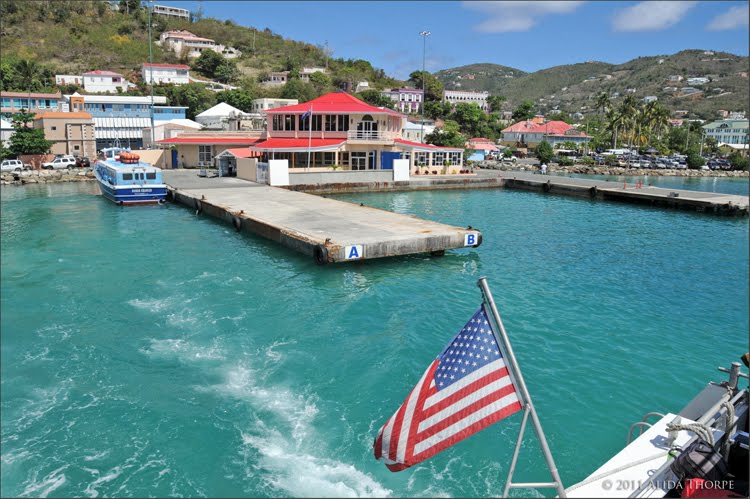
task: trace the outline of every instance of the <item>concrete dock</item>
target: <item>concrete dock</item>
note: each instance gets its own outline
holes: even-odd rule
[[[626,202],[725,215],[748,215],[749,205],[749,197],[745,196],[708,192],[645,186],[640,187],[633,183],[625,183],[601,180],[566,177],[513,171],[514,172],[492,172],[493,176],[502,177],[502,185],[506,188],[532,191],[602,200]]]
[[[190,208],[230,223],[239,231],[244,231],[259,235],[314,258],[320,264],[422,253],[441,254],[447,249],[479,246],[483,239],[479,230],[451,226],[383,210],[233,178],[199,178],[194,170],[172,171],[166,170],[162,173],[169,188],[169,198]]]

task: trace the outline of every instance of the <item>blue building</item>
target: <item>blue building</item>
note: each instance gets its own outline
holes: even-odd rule
[[[151,114],[152,98],[147,96],[93,95],[81,95],[77,93],[64,96],[63,108],[67,111],[84,111],[90,113],[95,123],[95,134],[97,150],[118,145],[124,147],[138,149],[143,147],[143,129],[151,127]],[[153,96],[154,126],[173,119],[185,119],[187,107],[173,106],[166,106],[167,99],[163,96]]]

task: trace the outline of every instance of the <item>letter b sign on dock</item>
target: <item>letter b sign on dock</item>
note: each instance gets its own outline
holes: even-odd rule
[[[478,237],[477,233],[470,233],[465,235],[465,242],[464,246],[475,246],[478,242]]]

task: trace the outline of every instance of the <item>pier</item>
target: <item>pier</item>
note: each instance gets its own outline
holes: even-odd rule
[[[481,231],[475,229],[456,227],[369,207],[261,184],[235,178],[198,178],[195,170],[173,171],[166,170],[162,173],[169,188],[168,198],[192,209],[232,224],[238,231],[256,234],[313,257],[318,264],[334,263],[420,253],[440,255],[447,249],[479,246],[482,241]]]

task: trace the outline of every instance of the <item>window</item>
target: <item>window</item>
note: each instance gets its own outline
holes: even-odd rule
[[[79,151],[80,149],[79,145],[74,145],[74,149],[75,151]]]
[[[58,130],[57,129],[57,127],[55,126],[51,126],[51,130],[54,131]]]
[[[287,131],[294,131],[295,129],[295,124],[296,116],[294,115],[284,115],[284,130]]]
[[[335,164],[335,153],[333,152],[324,152],[322,153],[323,157],[323,164],[327,166],[327,165],[331,165]]]
[[[313,115],[311,116],[312,120],[312,131],[316,131],[318,132],[322,130],[323,115]]]
[[[154,172],[149,172],[151,173],[146,173],[146,179],[149,180],[155,180],[156,178],[156,173]]]
[[[454,152],[449,152],[449,157],[452,165],[459,165],[461,164],[461,160],[462,154],[459,150]]]
[[[212,152],[212,145],[199,145],[199,164],[207,163],[211,163],[213,155]]]
[[[133,175],[130,173],[123,173],[122,175],[122,179],[125,180],[129,180],[127,181],[133,180]]]
[[[348,131],[349,129],[349,115],[339,115],[338,118],[338,131]]]
[[[441,166],[444,165],[445,157],[445,152],[434,152],[433,155],[433,165],[437,166]]]
[[[336,115],[326,115],[325,120],[325,131],[336,131]]]
[[[275,114],[277,115],[273,115],[272,128],[272,130],[279,131],[283,130],[283,115]]]
[[[422,166],[426,166],[428,163],[428,152],[421,151],[417,151],[415,154],[415,160],[416,164]]]

